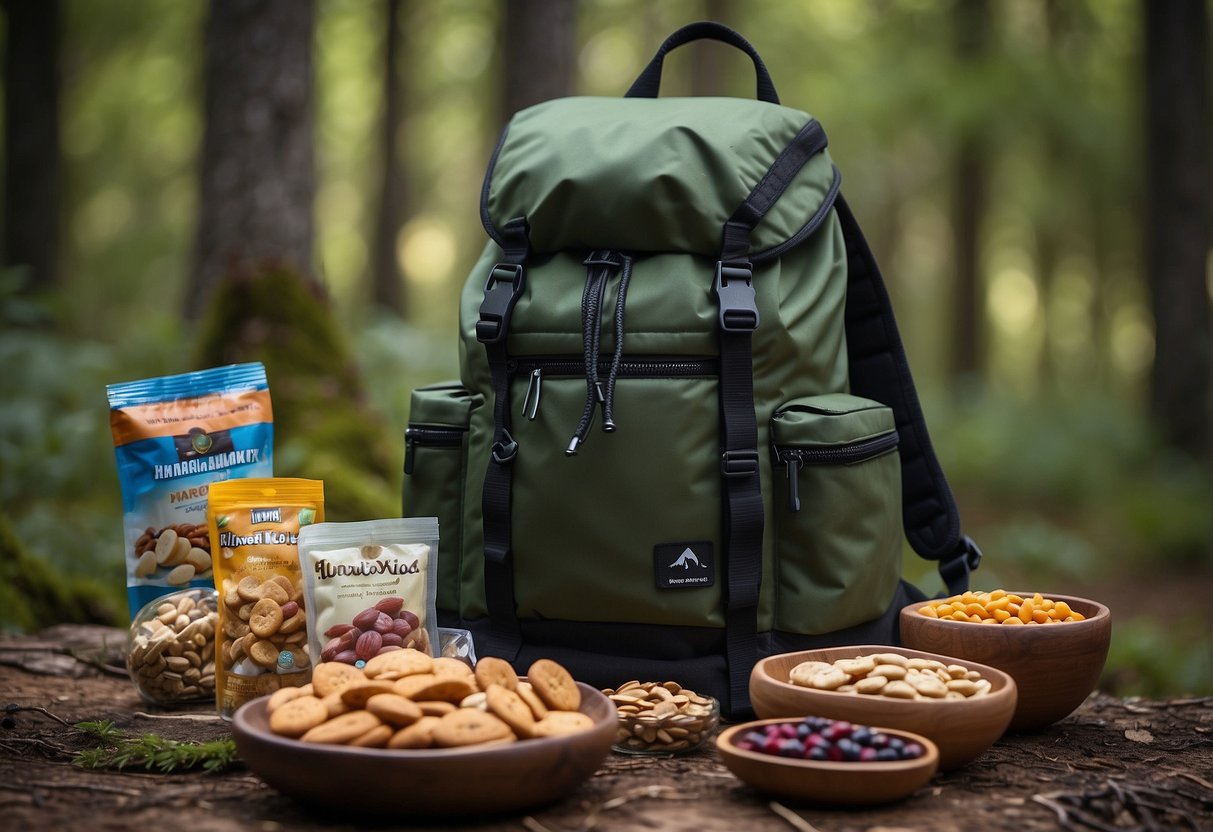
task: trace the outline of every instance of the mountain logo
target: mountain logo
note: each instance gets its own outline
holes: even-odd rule
[[[700,562],[699,558],[691,548],[687,547],[682,552],[677,559],[673,563],[669,564],[669,568],[681,567],[685,569],[690,569],[692,565],[702,569],[707,569],[706,565]]]
[[[715,584],[715,569],[712,543],[707,541],[682,541],[655,545],[653,550],[654,558],[653,564],[655,581],[658,589],[691,589],[711,587]]]

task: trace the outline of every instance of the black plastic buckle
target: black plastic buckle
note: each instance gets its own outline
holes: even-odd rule
[[[963,580],[964,589],[968,587],[968,578],[972,571],[976,570],[982,561],[983,555],[976,543],[965,534],[962,538],[960,549],[948,559],[941,561],[938,568],[941,577],[950,593],[954,583]]]
[[[523,291],[525,283],[525,271],[522,265],[499,263],[492,268],[486,280],[484,298],[480,307],[476,331],[478,341],[488,344],[497,343],[505,338],[511,313]]]
[[[724,477],[731,478],[742,478],[757,475],[759,471],[759,456],[757,450],[735,450],[723,452],[721,459],[721,470]]]
[[[730,265],[717,261],[713,290],[719,304],[719,323],[722,331],[734,332],[753,331],[758,327],[759,319],[752,279],[752,268],[751,264]]]
[[[518,443],[513,439],[508,430],[503,430],[501,439],[493,444],[491,448],[491,456],[494,463],[501,465],[512,463],[517,454],[518,448]]]

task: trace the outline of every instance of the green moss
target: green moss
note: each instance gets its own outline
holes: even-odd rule
[[[112,625],[118,623],[119,615],[99,587],[85,579],[68,580],[55,572],[22,543],[7,516],[0,513],[0,629],[22,632],[34,631],[51,623],[87,623]]]
[[[228,276],[217,288],[199,337],[198,367],[260,360],[266,367],[275,419],[275,475],[324,479],[328,520],[360,520],[399,515],[401,441],[371,406],[350,347],[328,301],[320,289],[293,270],[277,264],[264,264],[261,268]]]

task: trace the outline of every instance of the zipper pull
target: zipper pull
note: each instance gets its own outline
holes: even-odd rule
[[[787,473],[789,500],[789,507],[792,512],[799,512],[801,508],[798,486],[799,472],[802,466],[801,462],[797,457],[792,454],[786,454],[784,458]]]
[[[542,380],[542,368],[535,368],[531,373],[522,405],[522,410],[525,417],[533,422],[536,418],[540,401]]]

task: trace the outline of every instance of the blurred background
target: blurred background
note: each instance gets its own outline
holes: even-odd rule
[[[477,214],[481,176],[500,130],[515,110],[554,96],[622,94],[668,33],[694,19],[718,19],[740,30],[761,52],[785,104],[812,113],[826,128],[845,192],[882,264],[935,442],[970,533],[987,553],[973,585],[1084,595],[1110,604],[1116,623],[1103,689],[1119,694],[1213,694],[1213,441],[1209,260],[1211,219],[1209,14],[1202,0],[368,0],[3,0],[3,204],[0,211],[0,628],[31,631],[62,620],[126,624],[120,494],[108,424],[105,384],[247,360],[266,362],[276,414],[275,472],[325,478],[330,520],[396,516],[410,390],[458,374],[457,293],[485,239]],[[753,95],[753,70],[743,53],[704,41],[675,51],[667,60],[662,95]],[[941,588],[931,566],[907,557],[906,573],[930,592]]]

